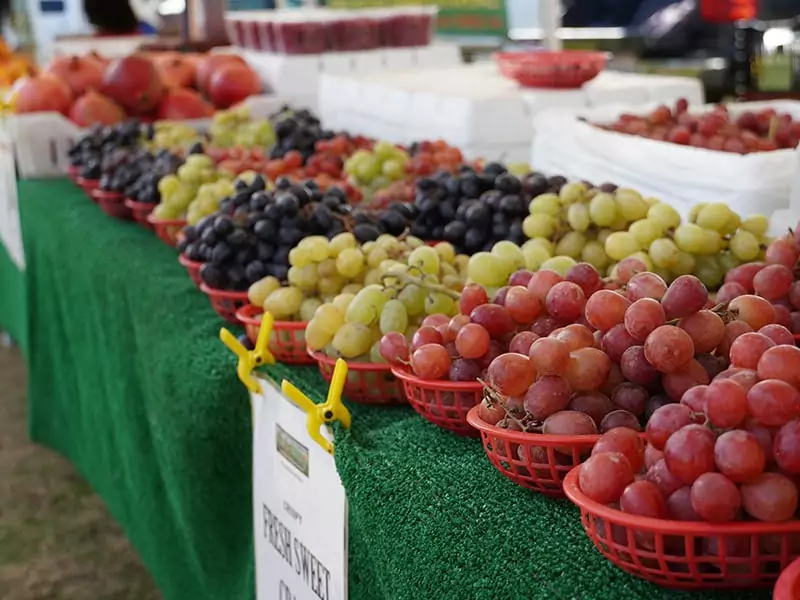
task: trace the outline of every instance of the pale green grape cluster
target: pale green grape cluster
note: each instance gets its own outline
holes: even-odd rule
[[[161,219],[176,219],[185,217],[190,224],[195,224],[205,216],[215,213],[221,199],[234,193],[234,187],[229,175],[216,170],[211,158],[202,154],[194,154],[187,157],[185,162],[174,175],[168,175],[159,180],[158,188],[162,201],[154,208],[153,215]]]
[[[369,192],[385,188],[392,182],[406,178],[406,167],[410,158],[406,152],[389,142],[381,141],[374,145],[373,151],[361,149],[355,151],[344,163],[344,171],[348,174],[350,183]]]
[[[648,268],[669,282],[681,275],[695,274],[709,287],[718,287],[729,269],[741,263],[762,258],[764,249],[770,240],[766,235],[770,223],[765,217],[757,215],[743,219],[723,203],[703,203],[693,208],[686,223],[672,206],[653,198],[644,197],[634,190],[622,188],[611,191],[590,188],[579,182],[564,184],[558,194],[546,193],[533,198],[529,206],[529,216],[523,221],[523,232],[531,239],[520,248],[527,269],[549,268],[563,274],[576,262],[588,262],[600,271],[614,277],[616,264],[626,257],[638,257]],[[470,278],[487,285],[498,285],[485,280],[499,277],[488,273],[497,273],[496,261],[483,255],[496,254],[494,250],[490,253],[481,253],[476,262],[476,274],[470,273]]]
[[[236,107],[238,108],[215,112],[209,131],[211,146],[226,148],[235,146],[254,147],[270,147],[276,142],[276,136],[272,123],[268,120],[251,120],[249,110],[245,107]]]
[[[267,277],[253,284],[249,291],[250,302],[273,314],[275,320],[307,322],[304,341],[312,350],[325,352],[329,356],[364,362],[384,362],[377,351],[377,343],[383,334],[394,330],[411,336],[425,316],[439,313],[456,314],[458,294],[463,287],[468,260],[466,256],[456,255],[452,244],[442,242],[431,248],[413,236],[399,238],[384,234],[374,241],[359,245],[351,233],[345,232],[329,240],[320,236],[306,237],[291,251],[287,285],[281,286],[275,277]]]
[[[153,125],[154,131],[152,140],[144,140],[145,145],[152,151],[163,149],[175,149],[188,147],[200,140],[201,137],[195,129],[184,123],[177,121],[158,121]]]

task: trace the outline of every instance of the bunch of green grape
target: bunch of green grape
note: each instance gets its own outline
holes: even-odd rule
[[[189,224],[195,224],[203,217],[217,211],[220,199],[234,193],[234,187],[229,175],[216,170],[211,158],[202,154],[194,154],[187,157],[185,162],[174,175],[168,175],[159,180],[158,188],[162,201],[154,208],[153,215],[161,219],[177,219],[186,217]]]
[[[425,316],[438,313],[456,314],[458,293],[463,287],[468,257],[456,255],[451,244],[443,242],[431,248],[415,237],[398,238],[383,234],[377,240],[360,245],[351,233],[345,232],[329,240],[321,236],[306,237],[291,251],[288,284],[282,287],[274,277],[267,277],[252,285],[249,291],[250,302],[270,312],[276,320],[307,322],[305,341],[312,350],[324,352],[330,356],[369,362],[384,362],[377,352],[376,344],[385,332],[398,331],[411,335]]]
[[[520,248],[527,269],[549,268],[563,274],[578,261],[586,262],[613,277],[618,262],[627,257],[635,257],[668,282],[681,275],[694,274],[710,288],[719,287],[727,271],[741,263],[762,258],[764,250],[771,240],[765,235],[770,224],[765,216],[756,215],[743,219],[723,203],[704,203],[693,207],[685,224],[675,208],[654,198],[648,198],[631,189],[619,188],[614,190],[590,188],[579,182],[565,184],[558,193],[546,193],[531,199],[528,216],[523,223],[523,231],[530,240]],[[497,251],[477,254],[469,273],[471,280],[492,287],[499,278]],[[504,254],[517,264],[522,262],[518,255],[504,242],[499,251],[500,259]]]
[[[188,147],[200,140],[202,136],[193,128],[186,124],[176,121],[158,121],[153,125],[154,129],[153,138],[146,143],[150,150],[167,149],[171,150]]]
[[[407,174],[406,170],[410,157],[404,150],[387,141],[380,141],[374,145],[373,150],[360,149],[355,151],[344,163],[344,171],[348,174],[350,183],[357,187],[366,189],[366,191],[383,189],[392,182],[404,179]]]
[[[268,120],[251,120],[247,107],[238,107],[230,110],[219,111],[214,115],[209,131],[211,145],[216,147],[225,148],[236,146],[253,147],[268,147],[274,145],[276,137],[272,123]]]

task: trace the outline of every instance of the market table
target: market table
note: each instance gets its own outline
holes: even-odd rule
[[[255,597],[251,505],[251,430],[247,396],[234,371],[234,358],[217,338],[220,320],[177,262],[175,252],[138,225],[109,219],[67,180],[20,182],[20,204],[27,265],[26,276],[31,353],[29,359],[31,432],[34,439],[65,454],[105,500],[154,577],[166,600],[249,600]],[[377,408],[352,405],[352,429],[337,431],[335,459],[349,502],[349,592],[351,600],[476,599],[649,600],[685,597],[704,599],[731,597],[731,592],[684,594],[666,591],[622,573],[601,557],[582,532],[577,509],[564,500],[550,500],[513,485],[491,467],[478,440],[458,438],[423,421],[410,408]],[[287,377],[319,402],[326,390],[315,368],[276,366],[269,371],[274,378]],[[764,591],[735,593],[737,599],[768,599],[771,594]],[[8,317],[8,303],[0,303],[0,323]]]

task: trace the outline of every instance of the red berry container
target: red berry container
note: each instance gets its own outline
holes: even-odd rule
[[[274,321],[272,334],[269,341],[269,349],[277,361],[290,364],[309,365],[314,364],[315,360],[307,353],[304,332],[308,322],[284,321]],[[262,309],[250,303],[236,311],[236,317],[244,327],[249,338],[255,345],[261,324]]]
[[[272,22],[275,50],[280,53],[289,55],[302,54],[320,54],[327,51],[328,39],[327,30],[328,24],[326,19],[321,13],[301,10],[294,10],[278,15]]]
[[[720,524],[664,520],[628,514],[593,501],[580,491],[578,476],[582,467],[578,466],[567,474],[564,480],[564,494],[580,508],[582,525],[597,549],[616,566],[633,575],[668,588],[689,589],[725,589],[767,587],[775,583],[781,571],[800,556],[800,520],[773,523],[761,522],[739,522]]]
[[[605,52],[573,50],[563,51],[500,52],[493,55],[501,74],[516,81],[523,87],[567,89],[578,88],[598,75],[605,68],[610,55]]]
[[[504,475],[516,484],[539,493],[554,497],[563,497],[563,482],[568,472],[588,457],[600,435],[563,436],[559,435],[549,435],[505,429],[487,423],[479,416],[480,406],[476,406],[469,411],[467,418],[470,425],[480,432],[485,452],[494,466]]]
[[[184,266],[192,280],[199,289],[202,283],[200,276],[200,269],[204,263],[188,259],[184,254],[180,254],[178,259],[181,265]]]
[[[378,22],[369,11],[338,11],[331,18],[327,25],[328,45],[329,50],[336,51],[360,51],[378,48],[380,44],[380,30]]]
[[[155,207],[157,205],[150,203],[145,203],[136,201],[130,198],[126,198],[124,204],[129,210],[137,223],[148,229],[153,229],[147,218]]]
[[[126,220],[132,219],[132,215],[130,209],[125,206],[125,199],[122,193],[103,190],[98,188],[91,191],[91,196],[108,216],[119,219]]]
[[[233,291],[214,289],[201,282],[199,288],[204,293],[209,297],[212,306],[219,315],[228,322],[237,325],[240,323],[235,313],[241,308],[249,304],[248,294],[244,291]]]
[[[160,239],[166,244],[172,247],[176,246],[178,240],[178,236],[182,229],[187,225],[187,221],[183,219],[162,219],[155,217],[152,213],[147,216],[147,221],[152,227]]]
[[[75,182],[84,192],[92,201],[97,202],[92,193],[95,190],[99,188],[99,179],[86,179],[81,177],[77,177]]]
[[[797,559],[781,572],[773,591],[773,600],[797,600],[800,596],[800,559]]]
[[[413,375],[404,369],[392,367],[392,372],[402,383],[405,397],[417,413],[433,424],[459,435],[470,436],[476,436],[477,432],[467,421],[468,412],[482,401],[483,391],[483,385],[478,382],[457,382],[438,380],[423,380]]]
[[[436,19],[438,12],[438,6],[409,6],[407,7],[395,7],[387,10],[378,22],[381,45],[385,47],[413,47],[426,46],[431,43],[436,27]]]
[[[243,19],[235,13],[225,13],[225,25],[226,33],[231,44],[238,47],[244,47]]]
[[[348,376],[344,388],[344,395],[351,401],[362,404],[375,405],[393,405],[404,404],[405,400],[399,384],[388,364],[367,363],[348,361]],[[320,373],[326,382],[330,383],[332,378],[336,360],[327,356],[321,352],[315,352],[309,349],[308,353],[318,365]]]

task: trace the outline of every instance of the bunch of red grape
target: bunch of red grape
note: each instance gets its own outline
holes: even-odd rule
[[[685,392],[680,403],[665,405],[654,412],[646,427],[647,446],[622,430],[611,430],[595,445],[591,457],[581,467],[579,482],[582,492],[597,502],[616,505],[624,512],[653,518],[720,523],[747,519],[770,522],[793,520],[798,507],[798,477],[800,472],[800,349],[792,345],[777,345],[764,334],[749,334],[751,339],[738,338],[731,347],[732,368],[716,376],[710,384],[694,387]],[[728,550],[730,556],[748,556],[749,550],[742,554],[735,539]]]
[[[776,239],[766,249],[765,262],[753,262],[740,265],[728,272],[717,294],[717,302],[729,302],[745,294],[755,294],[768,300],[772,303],[775,314],[775,322],[782,324],[796,334],[800,334],[800,282],[797,277],[796,269],[800,255],[800,227],[796,233],[791,232],[784,236]]]
[[[800,138],[800,122],[795,121],[789,113],[778,114],[773,108],[765,108],[755,112],[745,111],[735,117],[730,114],[726,106],[718,105],[703,114],[689,113],[686,99],[679,99],[672,110],[663,104],[646,115],[623,114],[611,125],[597,125],[604,129],[651,139],[719,151],[743,154],[796,147]]]

